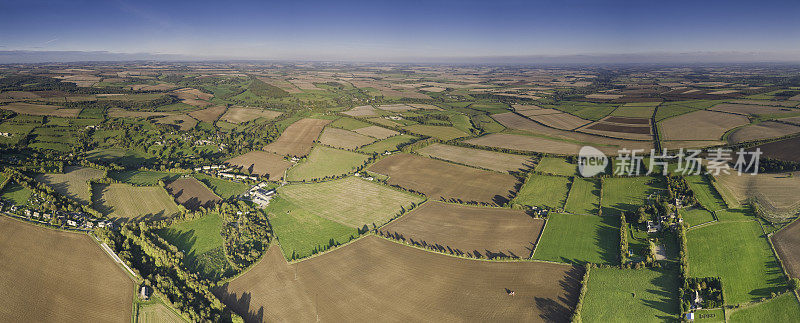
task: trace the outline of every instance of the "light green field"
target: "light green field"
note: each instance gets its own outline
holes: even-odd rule
[[[710,211],[718,211],[727,208],[727,206],[722,198],[705,176],[697,175],[684,177],[694,193],[699,203],[705,208]]]
[[[724,312],[722,308],[713,309],[695,310],[695,322],[712,323],[718,323],[724,322],[725,318],[724,317]]]
[[[287,180],[292,181],[301,181],[306,180],[321,179],[327,176],[337,176],[352,172],[365,163],[369,158],[369,156],[353,152],[321,146],[315,146],[305,160],[304,160],[290,169],[287,174]]]
[[[160,179],[165,182],[169,182],[176,179],[182,175],[179,173],[151,171],[142,171],[137,170],[133,171],[109,171],[108,175],[109,177],[118,181],[139,186],[157,186]]]
[[[335,243],[345,243],[358,236],[358,232],[356,228],[348,226],[323,218],[280,197],[272,199],[268,209],[270,223],[280,244],[284,256],[289,260],[310,256],[314,251],[330,245],[331,239]]]
[[[36,180],[47,184],[60,194],[81,202],[85,204],[90,203],[91,197],[88,181],[92,179],[99,179],[104,177],[104,172],[98,169],[81,167],[65,167],[63,174],[48,173],[44,174],[37,174],[35,177]]]
[[[192,175],[214,191],[214,193],[224,199],[227,199],[241,194],[247,191],[251,187],[248,185],[243,183],[230,181],[214,177],[200,173],[197,173]]]
[[[772,322],[797,322],[800,318],[800,304],[792,293],[787,292],[771,300],[752,306],[735,310],[730,315],[729,322],[736,323],[759,323],[768,320]]]
[[[753,212],[746,206],[742,207],[722,210],[716,212],[717,217],[721,222],[732,221],[749,221],[755,219]]]
[[[278,193],[284,198],[296,206],[314,214],[350,227],[359,228],[366,224],[373,224],[380,225],[387,222],[400,212],[401,208],[409,209],[413,203],[420,204],[424,198],[354,177],[349,177],[342,179],[320,183],[288,185],[278,189]]]
[[[26,205],[28,200],[32,194],[30,190],[22,186],[15,182],[10,182],[3,188],[1,196],[3,200],[9,200],[13,203],[21,206]]]
[[[418,124],[416,125],[406,126],[405,129],[414,133],[431,137],[437,138],[443,140],[449,140],[457,138],[464,137],[468,136],[469,134],[453,127],[445,126],[440,126],[424,125]]]
[[[162,187],[137,187],[126,184],[112,184],[108,185],[93,185],[92,201],[94,208],[108,216],[122,218],[136,218],[140,217],[151,218],[157,218],[168,217],[177,214],[179,210],[178,206],[170,195]]]
[[[210,213],[198,219],[176,224],[164,229],[158,230],[157,233],[171,244],[176,246],[180,250],[184,252],[186,256],[185,261],[188,267],[206,273],[216,273],[221,274],[230,269],[230,265],[227,261],[223,248],[224,240],[221,235],[223,224],[219,214],[215,213]]]
[[[586,178],[582,178],[574,177],[565,206],[565,211],[574,214],[597,215],[600,207],[600,182],[598,179]]]
[[[351,118],[347,117],[344,117],[337,119],[330,123],[329,126],[343,129],[348,130],[353,130],[361,128],[370,126],[371,124]]]
[[[648,269],[634,270],[610,268],[611,269],[592,268],[589,274],[588,287],[583,303],[581,315],[583,322],[658,322],[673,321],[677,316],[680,310],[677,298],[678,281],[677,274],[664,269],[658,270]]]
[[[619,251],[619,221],[618,217],[557,214],[551,214],[546,223],[544,231],[534,251],[533,259],[559,262],[580,264],[584,263],[613,264],[619,263],[618,257]]]
[[[532,173],[519,191],[512,203],[514,204],[532,206],[546,206],[552,208],[563,208],[566,201],[569,188],[570,179],[566,177],[553,176],[536,174]]]
[[[643,205],[650,194],[655,194],[661,192],[664,188],[663,183],[658,179],[651,177],[623,177],[619,178],[605,178],[603,182],[602,202],[602,213],[604,216],[609,215],[618,215],[624,211],[633,212]]]
[[[137,305],[137,311],[135,323],[177,323],[188,322],[183,318],[175,310],[167,305],[156,295],[152,295],[150,301],[139,303]]]
[[[704,209],[696,207],[689,208],[683,208],[678,211],[688,226],[693,226],[712,221],[714,220],[712,213]]]
[[[359,151],[370,154],[375,153],[383,153],[387,151],[393,151],[397,150],[397,145],[405,143],[410,142],[417,139],[419,137],[408,135],[403,134],[391,137],[371,144],[363,147],[359,149]]]
[[[780,292],[786,289],[785,280],[782,269],[765,238],[761,229],[757,222],[753,221],[716,223],[693,229],[687,232],[689,275],[693,277],[722,277],[725,304],[735,304],[748,302],[769,296],[771,292]]]
[[[568,163],[566,159],[562,158],[554,157],[542,157],[534,170],[544,173],[558,175],[568,176],[572,176],[576,175],[577,171],[577,164]]]

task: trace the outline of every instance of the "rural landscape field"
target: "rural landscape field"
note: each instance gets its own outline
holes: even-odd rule
[[[734,1],[728,4],[597,2],[485,2],[367,3],[237,3],[223,10],[219,5],[116,1],[107,3],[0,4],[0,213],[0,322],[800,322],[800,73],[799,6],[768,2],[758,5]],[[759,52],[736,50],[739,42]]]

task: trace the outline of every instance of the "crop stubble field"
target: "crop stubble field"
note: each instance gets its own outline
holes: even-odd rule
[[[222,200],[212,191],[201,182],[193,177],[182,177],[167,184],[165,188],[171,195],[175,197],[177,203],[183,205],[188,209],[195,210],[202,206],[207,208]]]
[[[268,145],[263,149],[282,155],[286,155],[298,157],[303,157],[309,153],[313,144],[318,138],[320,133],[331,120],[305,118],[296,122],[287,127],[278,139]]]
[[[428,156],[486,169],[503,172],[512,171],[518,171],[531,167],[531,158],[527,156],[508,154],[483,150],[440,144],[437,143],[415,151],[424,156]]]
[[[266,175],[271,180],[278,180],[284,177],[284,171],[290,167],[292,163],[286,160],[281,156],[274,153],[255,150],[227,160],[225,162],[233,166],[241,168],[245,172],[263,176]]]
[[[112,217],[128,219],[142,217],[149,218],[153,217],[158,218],[168,217],[178,213],[178,208],[172,197],[162,187],[138,187],[125,184],[112,184],[108,185],[102,184],[93,186],[93,194],[92,198],[93,204],[96,209],[104,214]]]
[[[47,184],[53,188],[56,192],[86,204],[91,203],[91,195],[88,181],[92,179],[101,179],[105,173],[99,169],[80,167],[69,166],[64,168],[64,174],[51,173],[39,174],[35,177],[36,180]]]

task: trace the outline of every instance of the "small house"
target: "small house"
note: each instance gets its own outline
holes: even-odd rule
[[[694,313],[687,313],[685,316],[686,320],[689,321],[694,321]]]

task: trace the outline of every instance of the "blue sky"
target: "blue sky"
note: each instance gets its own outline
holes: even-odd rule
[[[451,57],[595,54],[715,51],[798,53],[800,49],[800,1],[468,1],[182,1],[118,0],[96,1],[79,0],[65,1],[0,1],[0,50],[61,50],[165,53],[204,57],[269,59],[345,59],[389,60],[407,57]]]

